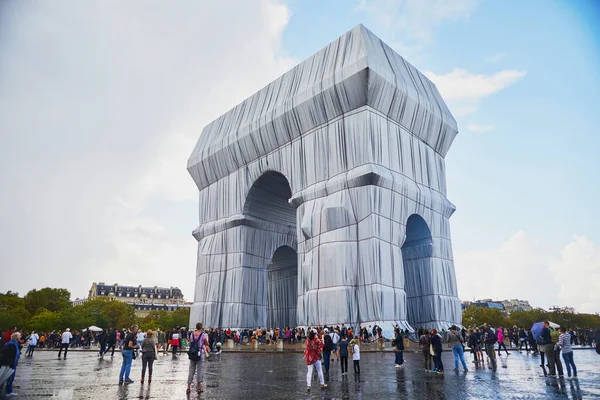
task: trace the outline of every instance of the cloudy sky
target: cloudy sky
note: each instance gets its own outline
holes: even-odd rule
[[[179,286],[192,301],[196,243],[190,233],[198,224],[197,190],[185,165],[203,126],[357,24],[363,23],[435,82],[459,122],[460,132],[447,158],[448,196],[458,209],[451,221],[460,298],[525,298],[536,306],[569,305],[581,311],[600,312],[600,218],[596,212],[600,203],[600,129],[597,121],[600,105],[600,7],[594,0],[529,2],[384,0],[338,1],[265,0],[191,1],[0,1],[0,289],[22,292],[47,286],[68,288],[75,298],[85,296],[92,282]]]

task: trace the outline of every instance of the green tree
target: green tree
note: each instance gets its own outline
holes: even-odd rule
[[[67,309],[71,307],[70,298],[70,293],[67,289],[49,288],[47,287],[40,290],[33,289],[26,294],[24,298],[25,308],[34,316],[41,308],[49,311],[59,312]]]
[[[479,326],[485,323],[487,323],[494,327],[504,326],[508,323],[501,309],[479,307],[471,306],[463,310],[463,326]]]
[[[120,328],[129,327],[133,325],[136,320],[135,312],[135,308],[123,302],[117,301],[108,301],[103,307],[103,314],[107,317],[108,326],[97,326],[105,328],[111,327]]]
[[[520,328],[523,327],[528,329],[532,327],[535,322],[543,321],[548,318],[548,314],[545,310],[537,308],[530,311],[518,311],[512,312],[509,319],[511,325],[516,325]]]
[[[0,292],[0,329],[2,332],[8,329],[9,326],[14,325],[19,328],[25,326],[30,317],[30,314],[25,307],[23,299],[18,296],[18,293],[14,293],[9,291],[4,294]]]
[[[170,327],[188,327],[189,322],[190,318],[190,309],[188,308],[178,308],[177,310],[173,311],[171,316],[172,318],[172,326]]]
[[[39,312],[28,321],[27,326],[31,331],[49,331],[59,329],[60,325],[60,316],[58,312],[50,311],[42,308]]]

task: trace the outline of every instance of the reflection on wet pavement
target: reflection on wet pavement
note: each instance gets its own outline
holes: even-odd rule
[[[184,399],[188,398],[225,399],[364,399],[421,398],[434,399],[449,398],[472,399],[559,398],[582,399],[600,397],[600,375],[597,368],[600,356],[590,350],[575,350],[574,357],[579,376],[578,380],[557,379],[544,377],[539,357],[517,352],[502,358],[496,373],[486,367],[475,368],[468,354],[470,372],[452,373],[453,363],[452,354],[446,351],[443,356],[446,375],[426,373],[422,367],[420,353],[406,353],[407,362],[403,368],[394,368],[394,353],[363,353],[361,362],[361,375],[353,375],[351,360],[349,376],[342,378],[339,362],[332,362],[328,389],[320,391],[315,373],[312,392],[306,392],[306,367],[301,354],[251,353],[227,353],[211,356],[206,365],[204,392],[199,395],[194,392],[189,396],[185,394],[188,364],[187,356],[182,354],[174,358],[170,355],[160,357],[155,363],[152,383],[140,384],[141,364],[139,359],[134,362],[131,376],[136,383],[118,386],[118,378],[121,362],[120,354],[100,360],[91,352],[70,352],[67,360],[57,360],[55,352],[37,351],[32,359],[21,357],[14,388],[20,398],[49,397],[63,399]]]

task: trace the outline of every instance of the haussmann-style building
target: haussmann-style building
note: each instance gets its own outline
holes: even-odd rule
[[[108,285],[103,282],[98,283],[94,282],[89,291],[88,300],[104,297],[114,300],[121,301],[133,306],[138,317],[143,317],[152,311],[162,310],[167,311],[174,311],[180,308],[190,308],[190,304],[186,303],[180,289],[175,287],[165,288],[160,287],[126,286],[120,285],[116,283],[112,285]]]
[[[433,83],[361,24],[298,65],[205,127],[188,162],[188,169],[199,190],[199,226],[192,232],[198,242],[195,294],[191,314],[190,327],[200,320],[208,327],[234,328],[379,324],[388,333],[396,323],[403,328],[432,327],[442,328],[461,323],[461,304],[457,294],[449,221],[456,207],[446,198],[445,157],[456,135],[458,126]]]

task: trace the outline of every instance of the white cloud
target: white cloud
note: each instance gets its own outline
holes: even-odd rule
[[[598,282],[600,282],[600,245],[593,242],[588,238],[576,235],[571,242],[563,248],[558,259],[549,266],[555,282],[559,288],[557,296],[559,305],[574,306],[578,311],[591,313],[600,312],[600,292]]]
[[[432,42],[435,33],[440,25],[447,22],[468,20],[480,2],[479,0],[458,0],[454,1],[434,0],[425,2],[418,0],[361,0],[356,8],[360,12],[365,13],[369,20],[378,31],[385,30],[387,41],[405,57],[418,56],[423,49]]]
[[[192,299],[196,243],[189,232],[197,226],[197,190],[186,170],[186,163],[203,126],[290,68],[294,62],[280,54],[281,37],[291,11],[279,0],[229,1],[230,2],[184,1],[169,5],[142,1],[103,3],[68,1],[54,4],[19,2],[3,9],[0,50],[7,60],[0,65],[0,184],[7,196],[0,196],[0,237],[1,271],[0,290],[26,291],[34,287],[50,286],[67,287],[76,296],[86,295],[92,280],[180,286],[188,299]],[[28,272],[26,281],[7,271],[17,268]]]
[[[465,116],[475,111],[478,105],[481,100],[512,85],[526,75],[526,71],[514,70],[502,70],[492,75],[478,74],[474,74],[466,69],[456,68],[450,72],[445,74],[438,74],[429,71],[423,72],[430,80],[434,82],[442,96],[456,116]]]
[[[455,252],[455,265],[460,297],[465,300],[489,298],[501,300],[516,298],[529,300],[532,305],[547,308],[553,305],[572,306],[581,312],[600,312],[600,293],[597,289],[597,283],[600,278],[600,247],[585,237],[577,236],[559,253],[547,248],[542,243],[520,230],[498,248],[487,251]]]
[[[490,124],[484,125],[478,125],[473,123],[469,123],[467,126],[467,130],[468,130],[475,133],[483,133],[491,131],[495,129],[494,125],[488,125]]]
[[[498,62],[507,56],[507,53],[497,53],[495,54],[494,54],[485,58],[485,60],[489,63],[493,64]]]

